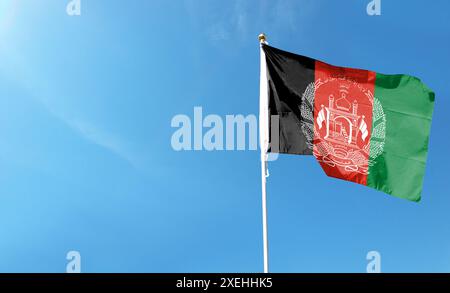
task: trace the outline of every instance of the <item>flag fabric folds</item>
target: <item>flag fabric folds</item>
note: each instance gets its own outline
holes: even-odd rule
[[[429,135],[434,104],[434,93],[417,78],[406,75],[384,75],[372,71],[334,66],[314,59],[283,51],[267,45],[262,44],[267,66],[268,94],[268,109],[270,117],[277,116],[279,128],[277,138],[271,130],[269,137],[269,152],[304,155],[314,155],[327,175],[333,177],[365,185],[395,196],[413,201],[420,201],[428,149]]]

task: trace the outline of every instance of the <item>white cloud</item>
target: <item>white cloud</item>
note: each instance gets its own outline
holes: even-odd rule
[[[306,24],[312,23],[315,11],[320,4],[312,0],[299,1],[293,0],[263,0],[259,1],[245,0],[228,0],[225,6],[223,2],[216,3],[193,0],[185,0],[185,7],[190,18],[194,24],[205,33],[211,42],[234,40],[239,39],[255,38],[258,33],[262,31],[268,32],[295,33],[301,33],[305,27],[298,24],[302,23]]]
[[[222,41],[226,41],[237,35],[240,36],[247,31],[248,11],[249,5],[253,5],[251,2],[239,0],[228,0],[226,3],[226,9],[222,9],[224,2],[207,2],[206,6],[204,2],[193,0],[184,0],[185,7],[191,19],[208,37],[212,42]]]
[[[99,146],[108,151],[125,160],[134,167],[137,167],[139,163],[139,157],[131,149],[131,142],[124,139],[117,134],[103,128],[99,125],[91,122],[88,118],[79,115],[81,112],[65,107],[60,98],[64,96],[61,91],[56,88],[53,83],[51,88],[44,86],[50,84],[47,80],[43,80],[41,75],[35,74],[29,62],[14,48],[10,45],[0,44],[0,56],[5,57],[5,61],[0,66],[0,72],[29,92],[31,97],[42,104],[47,111],[53,116],[69,127],[73,131],[85,140]]]
[[[224,25],[219,23],[214,25],[207,31],[207,35],[208,34],[210,40],[215,42],[224,41],[228,40],[230,37],[230,32],[226,29]]]
[[[93,124],[89,123],[88,121],[67,119],[63,119],[66,124],[70,126],[73,130],[80,134],[83,138],[97,145],[106,149],[129,162],[132,166],[137,167],[138,161],[134,153],[130,152],[127,146],[125,141],[114,134],[106,131]]]

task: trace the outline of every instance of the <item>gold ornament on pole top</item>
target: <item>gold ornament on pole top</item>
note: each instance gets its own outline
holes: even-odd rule
[[[258,40],[259,38],[260,43],[266,43],[266,35],[263,33],[262,33],[258,35]]]

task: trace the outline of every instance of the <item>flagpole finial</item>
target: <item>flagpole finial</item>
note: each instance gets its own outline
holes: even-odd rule
[[[263,33],[262,33],[258,35],[258,40],[259,38],[260,43],[266,43],[266,35]]]

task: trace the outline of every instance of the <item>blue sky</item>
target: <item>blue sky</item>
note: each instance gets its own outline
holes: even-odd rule
[[[447,153],[450,140],[446,133],[450,123],[448,77],[450,73],[450,1],[382,1],[382,16],[370,17],[365,13],[368,0],[234,1],[179,0],[175,1],[131,1],[82,0],[82,16],[70,17],[65,13],[68,0],[25,1],[3,0],[0,5],[0,272],[65,272],[66,253],[72,249],[81,252],[82,272],[262,272],[261,191],[259,153],[255,151],[215,152],[174,152],[171,147],[171,118],[177,114],[193,115],[194,106],[202,106],[204,114],[257,114],[259,90],[259,49],[257,34],[265,32],[271,45],[338,65],[370,69],[384,73],[404,73],[418,76],[437,93],[422,203],[418,204],[389,196],[366,187],[326,177],[313,157],[282,156],[270,165],[271,175],[268,184],[270,263],[272,272],[365,272],[367,251],[374,250],[381,252],[383,272],[450,272],[450,194],[448,185],[450,160]]]

